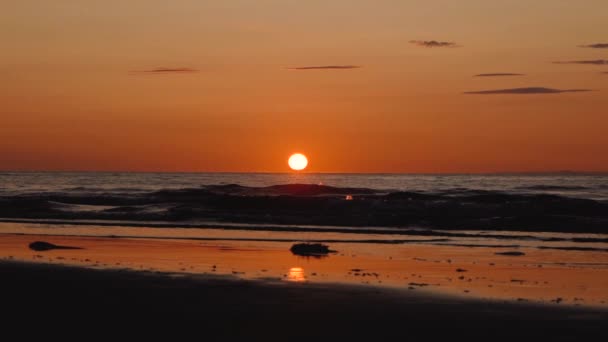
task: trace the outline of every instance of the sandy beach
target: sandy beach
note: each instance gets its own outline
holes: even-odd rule
[[[336,283],[373,286],[486,299],[570,305],[608,307],[608,254],[602,250],[578,250],[553,242],[532,242],[515,247],[510,240],[496,242],[492,239],[485,238],[454,240],[452,244],[438,243],[436,238],[408,237],[408,243],[376,243],[375,235],[338,234],[317,232],[305,233],[210,229],[187,229],[83,226],[60,224],[32,224],[0,223],[0,257],[18,261],[64,264],[93,268],[127,269],[144,271],[195,274],[228,275],[247,280],[259,280],[281,282]],[[337,251],[323,258],[304,258],[293,254],[288,250],[294,242],[312,236],[331,242],[330,246]],[[32,241],[46,241],[59,245],[79,247],[83,249],[36,252],[27,247]],[[605,243],[594,243],[590,245],[604,247]]]
[[[298,337],[325,338],[440,336],[448,331],[454,336],[481,339],[495,336],[499,330],[502,337],[540,337],[561,340],[606,334],[602,327],[608,322],[608,311],[606,307],[607,269],[599,263],[606,256],[572,251],[538,251],[520,256],[499,256],[484,249],[451,246],[387,245],[382,253],[372,252],[359,245],[334,244],[340,252],[321,259],[298,257],[290,254],[287,242],[210,241],[140,238],[14,234],[0,234],[2,288],[4,293],[20,293],[9,298],[4,307],[14,313],[13,319],[44,320],[71,320],[109,324],[124,322],[163,322],[164,326],[187,326],[191,324],[205,331],[206,336],[235,337],[257,336],[277,341],[295,333]],[[32,241],[47,241],[57,245],[82,248],[66,250],[34,251],[27,247]],[[61,308],[61,316],[54,316],[48,308]],[[561,264],[550,260],[569,261]]]
[[[472,340],[512,338],[520,340],[538,339],[565,340],[584,340],[606,336],[605,325],[608,319],[608,314],[605,310],[468,299],[364,286],[331,284],[286,283],[241,280],[228,276],[187,276],[163,273],[122,270],[95,270],[88,268],[45,264],[2,261],[0,267],[3,293],[21,293],[3,300],[3,311],[11,313],[8,322],[26,321],[37,324],[77,324],[80,328],[103,327],[99,334],[135,333],[146,336],[162,331],[172,331],[175,337],[187,332],[197,332],[201,338],[246,338],[254,336],[263,340],[351,338],[432,338],[447,336]],[[65,329],[61,336],[78,336],[72,329]]]

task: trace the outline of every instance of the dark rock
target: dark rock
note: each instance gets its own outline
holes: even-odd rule
[[[317,257],[326,256],[330,253],[334,253],[337,251],[330,250],[328,246],[323,244],[317,243],[299,243],[294,245],[289,249],[293,254],[303,256],[310,256]]]
[[[498,252],[494,253],[497,255],[514,256],[521,256],[525,255],[525,253],[517,251],[507,251],[505,252]]]
[[[83,249],[79,247],[65,246],[55,245],[47,242],[41,241],[37,241],[29,244],[29,248],[35,251],[45,251],[57,249]]]

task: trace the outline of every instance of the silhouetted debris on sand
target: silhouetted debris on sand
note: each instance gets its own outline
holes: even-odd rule
[[[316,256],[314,257],[325,256],[330,253],[334,253],[337,251],[330,250],[328,246],[323,244],[317,243],[297,243],[292,246],[290,250],[293,254],[303,256]]]
[[[83,249],[79,247],[65,246],[55,245],[47,242],[41,241],[36,241],[29,244],[29,248],[35,251],[45,251],[57,249]]]
[[[424,287],[430,285],[426,283],[418,283],[412,282],[407,285],[412,286]]]
[[[525,255],[525,253],[517,251],[507,251],[505,252],[498,252],[494,253],[497,255],[514,256],[521,256]]]

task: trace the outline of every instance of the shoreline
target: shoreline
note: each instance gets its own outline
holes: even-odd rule
[[[499,247],[473,248],[454,245],[433,245],[421,243],[383,245],[360,243],[331,243],[330,247],[338,251],[324,258],[304,258],[290,253],[291,241],[264,241],[241,239],[231,240],[225,235],[232,232],[206,231],[206,235],[216,240],[199,240],[185,236],[178,239],[164,237],[159,233],[156,237],[138,236],[124,237],[57,235],[47,235],[65,228],[48,226],[36,229],[48,234],[13,234],[4,232],[0,234],[0,259],[41,262],[56,265],[62,264],[99,269],[125,269],[169,273],[181,273],[197,276],[203,274],[228,275],[245,280],[265,279],[280,282],[304,282],[316,285],[321,284],[372,285],[382,288],[396,288],[401,290],[516,302],[543,303],[560,306],[608,307],[608,262],[604,252],[522,249],[525,253]],[[34,241],[44,241],[60,246],[77,247],[80,249],[61,249],[45,251],[33,251],[27,246]],[[134,228],[123,228],[128,231]]]
[[[385,227],[381,226],[359,227],[315,225],[291,225],[244,223],[222,222],[180,222],[158,221],[104,220],[69,219],[52,219],[42,218],[38,219],[18,218],[8,218],[0,217],[0,223],[35,224],[112,227],[157,228],[200,229],[216,229],[220,230],[286,232],[297,233],[301,232],[320,233],[342,233],[364,235],[369,234],[415,236],[427,237],[432,236],[455,237],[480,237],[500,239],[508,239],[519,238],[544,240],[538,236],[542,234],[551,234],[563,236],[559,238],[551,238],[551,241],[596,242],[608,242],[608,234],[595,232],[570,232],[543,230],[534,231],[511,229],[482,230],[470,229],[444,229],[413,226],[409,227]],[[577,239],[578,235],[587,237]],[[587,236],[603,236],[596,238]]]
[[[201,225],[191,223],[187,225],[176,225],[166,222],[100,221],[79,220],[19,219],[10,219],[0,218],[0,234],[61,236],[66,237],[142,238],[168,240],[186,240],[214,242],[236,241],[245,242],[274,242],[295,243],[299,242],[324,243],[372,244],[383,245],[401,245],[420,244],[432,246],[450,246],[472,248],[528,249],[604,253],[608,252],[608,234],[564,233],[546,232],[504,231],[491,232],[470,230],[450,231],[415,228],[392,228],[372,227],[365,229],[342,228],[329,226],[319,227],[242,225],[220,223],[216,224],[211,222]]]

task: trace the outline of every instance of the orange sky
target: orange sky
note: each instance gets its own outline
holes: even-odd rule
[[[608,60],[608,49],[579,47],[587,44],[608,43],[607,0],[566,1],[455,1],[357,0],[309,1],[267,0],[195,1],[24,0],[7,2],[0,13],[2,50],[0,61],[0,170],[242,171],[288,171],[286,160],[293,151],[308,154],[310,172],[490,172],[571,170],[608,172],[608,65],[551,63],[557,61]],[[528,87],[595,90],[554,94],[515,94],[481,95],[464,92]],[[412,44],[410,40],[433,40],[457,43],[458,47],[425,47]],[[293,67],[355,65],[355,69],[289,70]],[[476,77],[472,75],[497,72],[522,73],[526,76]],[[144,72],[160,68],[192,68],[197,72]]]

